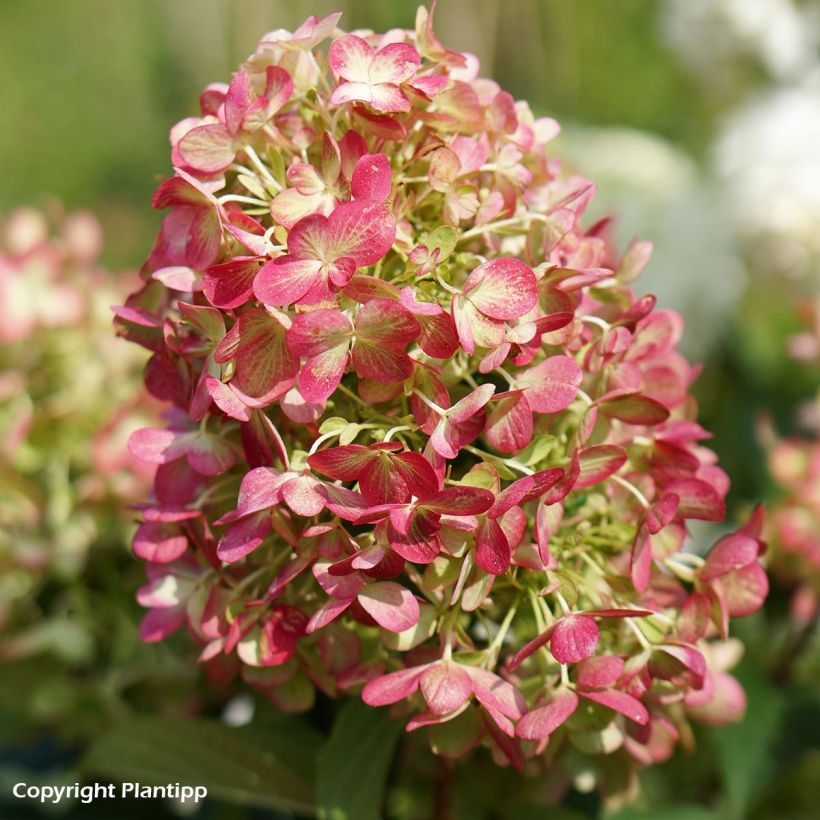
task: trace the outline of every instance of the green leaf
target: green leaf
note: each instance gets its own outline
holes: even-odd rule
[[[319,817],[323,820],[379,820],[382,816],[386,778],[392,761],[394,748],[402,731],[402,725],[390,719],[386,710],[375,709],[357,700],[351,700],[344,705],[337,718],[328,742],[320,753],[317,778],[317,790],[319,806]]]
[[[725,816],[734,820],[741,820],[749,815],[749,810],[760,793],[773,778],[776,770],[776,758],[772,748],[777,738],[783,716],[783,693],[757,672],[746,666],[738,676],[747,694],[747,711],[745,719],[734,725],[717,728],[710,733],[718,755],[724,785],[725,805]]]
[[[262,735],[234,729],[216,721],[151,716],[133,719],[119,724],[94,742],[81,763],[85,772],[126,782],[139,782],[146,785],[161,785],[170,782],[206,786],[210,795],[235,803],[311,814],[315,813],[313,771],[298,767],[287,751],[298,729],[298,721],[288,721]],[[296,734],[302,743],[310,735]],[[270,737],[279,731],[280,738]]]

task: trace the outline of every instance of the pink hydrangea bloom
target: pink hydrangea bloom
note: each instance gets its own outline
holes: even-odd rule
[[[722,521],[729,481],[706,446],[688,391],[698,372],[677,350],[683,320],[632,290],[652,247],[638,242],[619,254],[606,221],[590,224],[584,215],[595,189],[591,181],[563,172],[550,144],[558,126],[479,75],[476,59],[445,49],[432,32],[432,16],[421,8],[415,30],[375,35],[340,33],[337,16],[266,36],[224,92],[213,86],[203,97],[202,120],[172,129],[174,173],[153,203],[170,211],[143,272],[144,285],[118,314],[117,331],[152,351],[146,384],[176,409],[168,429],[138,432],[130,450],[158,466],[155,492],[145,508],[138,547],[153,575],[196,571],[195,585],[175,584],[173,600],[144,595],[151,640],[183,621],[201,644],[205,664],[237,653],[246,679],[284,709],[308,708],[310,698],[288,699],[297,690],[356,696],[408,718],[408,730],[470,731],[461,751],[484,743],[502,764],[548,763],[564,743],[614,754],[634,768],[659,760],[679,739],[683,703],[705,716],[713,699],[737,695],[737,683],[711,661],[735,617],[760,607],[766,590],[758,520],[720,542],[706,559],[687,551],[687,521]]]

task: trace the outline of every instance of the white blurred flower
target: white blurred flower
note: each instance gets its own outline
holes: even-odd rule
[[[734,248],[734,224],[724,213],[714,187],[701,174],[690,156],[659,136],[646,132],[621,128],[570,128],[563,131],[562,152],[572,163],[577,162],[598,185],[598,191],[590,212],[592,220],[610,213],[615,216],[615,236],[621,248],[638,235],[655,243],[652,258],[640,281],[640,291],[656,294],[660,306],[677,310],[699,330],[687,335],[682,344],[691,358],[703,356],[725,326],[724,318],[732,311],[743,291],[745,278]]]
[[[760,63],[772,77],[782,80],[799,75],[813,60],[818,40],[818,14],[807,6],[802,8],[790,0],[666,0],[662,20],[665,37],[690,68],[717,83],[727,80],[723,73],[729,66],[751,60]]]
[[[730,115],[715,147],[715,164],[727,202],[727,209],[736,221],[741,234],[757,255],[755,267],[796,277],[818,272],[820,265],[820,74],[801,85],[767,91]]]

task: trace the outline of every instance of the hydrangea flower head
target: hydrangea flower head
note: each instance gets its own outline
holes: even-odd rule
[[[235,670],[286,711],[309,708],[315,690],[393,708],[411,730],[428,731],[438,751],[455,757],[484,744],[502,765],[547,767],[546,745],[552,765],[585,755],[596,772],[615,758],[632,770],[667,757],[686,730],[687,716],[720,723],[743,713],[743,691],[725,670],[732,652],[721,652],[732,617],[755,611],[766,595],[758,520],[718,543],[705,559],[686,550],[689,520],[722,521],[729,481],[706,446],[689,388],[699,371],[676,352],[683,321],[631,287],[650,257],[650,243],[637,241],[620,254],[611,241],[608,220],[588,225],[583,213],[596,191],[592,181],[563,171],[550,146],[559,127],[479,74],[476,58],[443,48],[423,7],[412,31],[344,34],[335,15],[265,36],[228,85],[208,86],[201,99],[201,116],[185,119],[170,130],[174,175],[158,189],[153,204],[166,212],[137,293],[118,312],[117,331],[152,351],[145,380],[153,395],[172,404],[166,427],[141,430],[130,439],[131,453],[158,468],[134,549],[149,565],[143,637],[157,641],[184,625],[201,645],[203,662]]]

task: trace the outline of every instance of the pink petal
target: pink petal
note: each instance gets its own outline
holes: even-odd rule
[[[463,666],[455,662],[443,660],[429,667],[420,680],[421,691],[429,709],[433,714],[442,715],[453,712],[462,707],[471,696],[473,689],[471,677]]]
[[[145,428],[135,431],[130,437],[128,443],[128,449],[132,456],[142,461],[154,464],[167,464],[180,458],[187,453],[188,445],[188,439],[178,432],[162,429]]]
[[[183,555],[188,545],[188,538],[176,527],[171,524],[162,522],[144,521],[138,528],[133,539],[133,549],[135,554],[144,560],[159,563],[168,563],[174,561]]]
[[[390,195],[392,182],[392,175],[390,163],[386,156],[381,153],[364,155],[357,161],[351,180],[351,194],[355,200],[368,200],[380,203],[385,202]]]
[[[236,153],[233,142],[233,137],[225,126],[220,123],[215,123],[196,127],[187,132],[178,145],[179,154],[186,165],[202,173],[213,174],[223,171],[234,161]]]
[[[468,419],[475,414],[488,403],[495,391],[495,386],[488,383],[478,387],[447,410],[446,414],[449,421],[454,424],[458,424]]]
[[[503,320],[517,318],[527,313],[535,306],[538,296],[535,276],[530,268],[522,262],[512,257],[500,257],[481,264],[470,274],[463,288],[464,295],[483,313],[493,318]]]
[[[641,725],[647,725],[650,719],[649,712],[641,702],[627,693],[612,689],[601,691],[593,691],[587,690],[579,691],[580,696],[623,714],[631,720]]]
[[[266,263],[259,271],[253,283],[254,294],[262,303],[273,306],[283,306],[297,303],[321,278],[322,262],[311,259],[300,259],[287,255]]]
[[[302,475],[284,482],[281,491],[282,496],[289,508],[299,515],[306,517],[311,517],[319,514],[326,507],[326,498],[321,483],[310,476]]]
[[[319,309],[297,315],[294,319],[292,325],[287,334],[289,348],[296,355],[303,357],[311,357],[319,355],[347,342],[354,331],[352,323],[342,312],[334,309]]]
[[[193,436],[188,447],[187,456],[188,463],[196,472],[206,476],[217,476],[223,474],[233,466],[236,461],[236,452],[230,442],[218,435],[200,433]]]
[[[210,266],[204,273],[202,284],[203,290],[210,303],[216,307],[226,309],[232,309],[240,306],[249,300],[253,294],[253,282],[260,268],[258,257],[236,257],[228,262]]]
[[[433,497],[423,502],[423,508],[436,513],[459,516],[477,515],[487,511],[492,505],[495,499],[493,493],[485,489],[466,486],[445,488]]]
[[[374,83],[392,83],[399,84],[408,80],[413,77],[420,64],[420,56],[414,47],[405,43],[390,43],[377,51],[370,62],[369,71],[369,82]]]
[[[491,445],[501,453],[514,453],[526,447],[532,439],[533,427],[532,412],[524,391],[511,391],[498,401],[488,416],[484,434]]]
[[[306,627],[306,633],[311,634],[316,631],[323,628],[337,618],[353,604],[354,598],[331,598],[318,609],[311,617]]]
[[[398,84],[390,83],[380,83],[379,85],[370,85],[370,93],[368,103],[372,109],[383,114],[403,112],[409,111],[411,107],[410,101]]]
[[[564,689],[555,692],[549,702],[530,711],[517,723],[516,736],[530,740],[544,740],[565,722],[575,711],[578,705],[578,697],[573,691]]]
[[[495,711],[510,719],[517,720],[522,716],[526,708],[526,702],[523,696],[516,687],[496,674],[484,668],[464,665],[464,668],[472,679],[473,693],[480,703],[488,709]]]
[[[240,560],[261,545],[271,528],[270,515],[266,512],[261,512],[246,518],[231,526],[221,538],[217,548],[217,556],[222,562],[231,563]]]
[[[370,67],[375,51],[365,40],[353,34],[349,34],[333,41],[330,47],[328,55],[330,67],[335,76],[349,81],[370,83]]]
[[[187,617],[186,609],[182,607],[154,609],[146,613],[139,626],[139,636],[142,641],[149,643],[161,641],[185,624]]]
[[[594,445],[583,450],[579,454],[579,460],[580,474],[574,486],[577,490],[584,489],[596,485],[618,471],[626,462],[628,456],[626,450],[619,446],[603,444],[604,445]]]
[[[723,603],[732,617],[744,617],[754,613],[762,606],[769,590],[769,582],[765,571],[759,563],[755,562],[740,569],[722,576],[714,584],[719,584]]]
[[[576,663],[594,655],[600,636],[598,627],[593,618],[585,615],[574,615],[570,614],[560,619],[553,625],[550,641],[550,649],[557,662],[564,664]]]
[[[381,676],[367,683],[362,692],[362,700],[370,706],[382,706],[392,704],[410,696],[419,688],[420,680],[425,670],[430,667],[428,663],[426,665],[404,669]]]
[[[526,391],[527,397],[532,410],[539,413],[554,413],[561,412],[569,406],[577,395],[583,376],[582,370],[575,360],[569,356],[559,355],[547,359],[519,375],[517,381]]]
[[[269,508],[278,504],[281,499],[281,487],[291,474],[283,473],[273,468],[263,466],[251,470],[244,475],[241,482],[238,498],[236,514],[240,517]]]
[[[756,562],[760,551],[759,544],[757,540],[739,531],[723,537],[714,545],[708,554],[704,565],[698,574],[702,581],[709,581],[738,569],[745,567]]]
[[[482,570],[496,576],[501,575],[506,572],[510,565],[511,555],[510,547],[504,532],[496,520],[483,518],[475,532],[475,557],[476,563]]]
[[[647,528],[642,526],[638,528],[632,545],[630,559],[630,574],[633,585],[637,592],[645,591],[649,583],[653,557],[651,536]]]
[[[675,480],[665,488],[665,492],[677,495],[681,499],[677,514],[683,518],[688,518],[712,521],[720,521],[724,519],[726,514],[725,500],[711,485],[699,479],[692,478]]]
[[[624,660],[616,655],[605,655],[590,658],[578,664],[576,668],[576,682],[578,686],[596,688],[613,686],[624,672]]]
[[[599,401],[599,408],[608,415],[630,424],[641,425],[657,425],[669,418],[669,410],[662,404],[656,400],[638,393],[630,393]]]
[[[329,218],[328,239],[335,252],[334,258],[345,256],[353,259],[359,268],[377,263],[390,249],[396,236],[396,222],[391,213],[380,203],[364,201],[345,202],[336,208]]]
[[[378,458],[378,452],[361,445],[354,444],[334,447],[319,451],[309,456],[307,460],[312,469],[316,470],[331,478],[347,481],[357,480],[359,476],[373,460]]]

